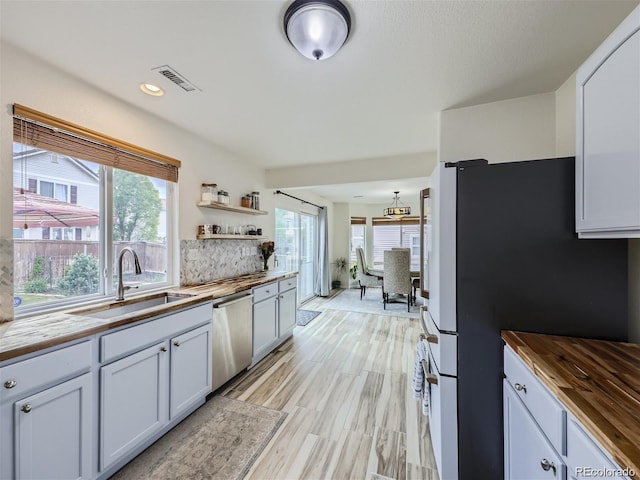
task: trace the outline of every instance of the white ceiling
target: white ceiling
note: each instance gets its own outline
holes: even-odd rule
[[[46,1],[0,0],[1,38],[129,103],[164,118],[266,168],[409,154],[437,149],[437,111],[556,90],[637,4],[639,0],[569,0],[381,1],[345,0],[354,20],[351,35],[342,50],[326,61],[314,62],[297,53],[283,35],[282,18],[290,0],[128,1],[104,0],[72,0]],[[188,94],[151,69],[168,64],[202,90]],[[137,89],[141,81],[159,83],[166,91],[165,97],[148,97]],[[347,194],[348,185],[336,196]]]

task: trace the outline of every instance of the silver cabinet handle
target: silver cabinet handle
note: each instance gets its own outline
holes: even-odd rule
[[[160,349],[161,352],[166,352],[167,350],[166,346],[162,346]]]
[[[179,341],[175,341],[174,344],[174,346],[179,347],[181,345]]]
[[[545,458],[540,462],[541,468],[545,471],[553,470],[554,476],[556,475],[557,469],[554,463],[549,461]]]
[[[21,411],[25,413],[28,413],[32,411],[32,405],[30,404],[26,404],[21,407]]]
[[[522,391],[526,394],[527,393],[526,386],[519,383],[515,383],[514,386],[514,388],[518,391]]]
[[[253,294],[249,294],[226,302],[215,304],[212,306],[215,308],[223,308],[233,304],[253,298]]]
[[[17,384],[18,383],[14,380],[7,380],[9,381],[5,381],[4,386],[5,388],[9,389],[14,388]]]

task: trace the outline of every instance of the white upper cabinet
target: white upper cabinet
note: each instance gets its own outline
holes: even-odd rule
[[[576,77],[577,85],[576,215],[576,230],[581,238],[640,238],[640,7],[637,7],[578,70]]]

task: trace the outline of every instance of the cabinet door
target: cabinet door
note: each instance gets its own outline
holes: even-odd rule
[[[504,440],[505,479],[522,480],[565,479],[566,472],[560,456],[555,451],[510,385],[505,380],[503,384],[504,394]]]
[[[173,418],[189,407],[195,402],[212,391],[212,352],[211,323],[171,339],[170,393],[170,417]]]
[[[162,342],[101,368],[101,404],[100,467],[102,471],[128,452],[138,444],[163,427],[168,421],[168,375],[169,355],[166,342]]]
[[[274,296],[253,305],[253,359],[254,363],[265,354],[278,339],[277,324],[277,297]]]
[[[278,327],[278,334],[280,338],[289,336],[296,324],[297,296],[297,289],[294,288],[279,295]]]
[[[577,177],[576,227],[578,232],[640,230],[640,33],[636,33],[619,44],[611,45],[604,58],[598,58],[601,64],[587,63],[578,76],[578,136],[576,173]],[[640,231],[634,234],[620,236],[639,236]]]
[[[66,479],[91,478],[91,459],[93,443],[91,439],[91,373],[83,375],[14,403],[15,453],[15,478]]]

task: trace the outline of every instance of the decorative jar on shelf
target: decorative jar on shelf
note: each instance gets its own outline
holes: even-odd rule
[[[201,188],[201,201],[206,202],[217,201],[216,183],[202,183]]]
[[[229,197],[228,192],[227,192],[223,190],[219,190],[218,193],[218,202],[223,204],[225,205],[229,205]]]

